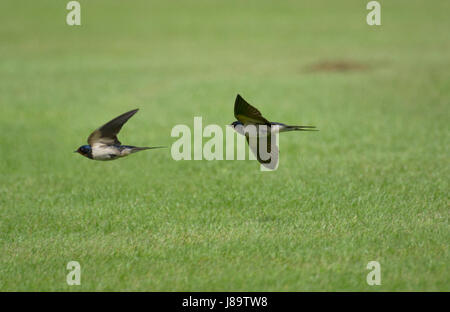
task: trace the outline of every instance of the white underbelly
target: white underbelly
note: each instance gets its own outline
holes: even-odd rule
[[[96,147],[92,149],[92,155],[93,159],[98,160],[111,160],[116,158],[120,156],[120,152],[114,147],[108,146],[104,146],[100,147]]]

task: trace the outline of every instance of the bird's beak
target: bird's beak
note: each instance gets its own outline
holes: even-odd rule
[[[74,153],[77,153],[79,151],[75,150]]]

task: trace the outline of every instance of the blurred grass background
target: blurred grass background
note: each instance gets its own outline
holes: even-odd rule
[[[449,1],[381,1],[381,26],[366,25],[366,1],[155,1],[81,0],[81,26],[66,26],[67,1],[47,0],[36,1],[2,0],[0,6],[0,290],[37,291],[145,290],[150,291],[328,291],[450,290],[448,242],[449,236],[448,215],[450,62]],[[271,120],[294,124],[314,124],[322,130],[317,133],[289,133],[281,135],[281,161],[277,172],[260,172],[256,161],[172,161],[169,149],[144,152],[113,162],[94,162],[72,153],[97,126],[128,110],[139,107],[141,111],[124,127],[119,138],[128,145],[171,145],[175,139],[169,136],[174,124],[192,125],[194,116],[203,116],[203,123],[224,125],[233,122],[233,102],[238,92]],[[373,259],[381,262],[382,286],[371,287],[366,284],[366,264]],[[82,286],[66,286],[66,264],[72,260],[81,262]]]

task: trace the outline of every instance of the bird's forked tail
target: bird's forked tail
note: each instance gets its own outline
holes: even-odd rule
[[[148,147],[133,147],[135,146],[131,147],[132,151],[132,152],[136,152],[144,150],[153,149],[163,148],[167,148],[166,146],[162,146]]]
[[[287,125],[285,129],[285,131],[320,131],[314,126],[291,126]]]

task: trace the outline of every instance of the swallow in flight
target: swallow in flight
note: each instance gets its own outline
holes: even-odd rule
[[[275,134],[280,132],[295,131],[317,131],[315,126],[294,126],[276,122],[271,122],[264,118],[258,109],[254,107],[247,102],[238,94],[235,101],[234,110],[234,115],[237,120],[232,123],[231,125],[235,131],[242,135],[245,135],[247,141],[252,152],[260,163],[266,168],[272,170],[276,169],[278,162],[278,156],[279,152]],[[248,131],[247,126],[253,126],[253,131]]]
[[[122,145],[120,141],[118,140],[117,135],[120,131],[122,127],[139,109],[135,109],[125,113],[115,118],[94,131],[90,135],[87,140],[88,144],[79,147],[75,152],[76,152],[90,159],[106,161],[107,160],[112,160],[127,156],[136,152],[149,149],[162,148],[164,147],[139,147],[126,145]]]

